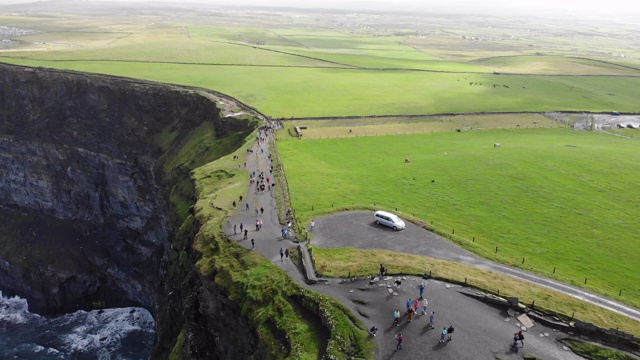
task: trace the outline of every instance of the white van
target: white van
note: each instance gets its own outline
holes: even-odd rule
[[[388,212],[382,211],[376,211],[374,214],[374,219],[375,223],[379,225],[381,224],[387,226],[396,230],[401,230],[405,228],[405,222],[394,214]]]

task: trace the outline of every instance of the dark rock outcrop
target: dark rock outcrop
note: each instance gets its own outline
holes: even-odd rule
[[[0,245],[0,290],[6,295],[18,295],[28,300],[31,311],[43,314],[57,314],[80,309],[142,305],[156,315],[163,314],[157,326],[162,338],[154,355],[164,359],[183,328],[190,339],[199,334],[222,339],[211,342],[194,342],[188,350],[194,354],[210,354],[208,358],[226,358],[225,352],[238,341],[223,338],[244,337],[240,344],[248,354],[256,343],[254,332],[246,327],[236,336],[233,329],[208,328],[220,315],[232,319],[239,311],[210,285],[206,287],[194,269],[195,255],[190,253],[186,262],[171,255],[176,230],[185,218],[186,209],[193,204],[193,191],[189,176],[193,167],[235,150],[256,125],[245,120],[221,119],[214,103],[194,91],[120,78],[63,71],[33,69],[0,64]],[[203,140],[203,135],[224,138],[224,150]],[[190,244],[188,233],[180,244]]]

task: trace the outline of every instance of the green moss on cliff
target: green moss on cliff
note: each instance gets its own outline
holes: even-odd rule
[[[173,124],[165,128],[155,139],[162,153],[160,159],[163,176],[170,190],[170,200],[179,219],[185,219],[189,209],[195,201],[195,194],[190,172],[198,167],[215,160],[234,151],[240,147],[245,139],[258,125],[258,120],[254,118],[244,119],[225,118],[212,121],[206,121],[194,128],[185,130],[181,124]],[[229,128],[221,131],[224,126]]]
[[[169,356],[169,360],[182,360],[184,357],[183,353],[184,353],[185,334],[185,330],[181,331],[177,338],[176,342]]]

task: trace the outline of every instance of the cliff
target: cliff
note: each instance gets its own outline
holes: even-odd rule
[[[194,259],[189,249],[198,224],[192,224],[182,233],[177,232],[195,199],[190,176],[191,169],[236,150],[257,125],[252,121],[221,117],[216,104],[195,91],[113,77],[0,65],[0,243],[0,287],[4,294],[20,296],[28,300],[31,311],[43,314],[57,314],[75,310],[142,305],[158,318],[158,340],[154,357],[165,358],[182,330],[188,335],[198,334],[197,328],[219,339],[214,342],[194,342],[190,349],[195,358],[232,358],[246,355],[255,350],[255,338],[242,319],[234,327],[217,321],[218,317],[236,318],[237,309],[211,284],[205,286],[193,268]],[[245,347],[235,355],[227,354],[231,346]],[[176,254],[187,249],[187,261]]]

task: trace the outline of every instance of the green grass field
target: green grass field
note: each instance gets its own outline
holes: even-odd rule
[[[213,89],[231,95],[273,117],[347,116],[351,115],[426,114],[497,111],[502,112],[563,110],[570,111],[612,111],[634,112],[639,110],[636,100],[640,97],[640,78],[630,77],[617,78],[585,76],[505,76],[489,74],[457,74],[392,70],[388,71],[294,67],[250,66],[229,66],[109,61],[37,61],[4,57],[0,57],[0,61],[31,66],[51,67],[130,77]]]
[[[189,11],[173,17],[175,9],[155,11],[145,16],[126,9],[80,14],[61,14],[55,9],[40,14],[34,11],[31,17],[0,15],[3,24],[40,31],[34,34],[15,37],[16,45],[0,48],[0,61],[19,64],[102,73],[208,88],[225,93],[253,106],[267,115],[278,118],[325,116],[541,111],[640,111],[637,101],[640,96],[640,67],[635,59],[606,56],[622,49],[627,53],[639,52],[633,43],[621,37],[629,33],[612,24],[596,30],[589,42],[568,36],[550,36],[547,28],[554,30],[557,24],[543,22],[540,29],[532,33],[528,24],[501,20],[492,25],[509,29],[510,37],[488,40],[496,30],[443,17],[441,27],[424,36],[418,36],[405,21],[388,24],[387,29],[372,29],[368,15],[358,13],[348,25],[336,25],[330,17],[311,20],[307,15],[261,12],[259,16],[232,11],[233,16],[205,17]],[[471,34],[486,37],[483,41],[460,38]],[[587,25],[579,24],[574,31],[586,31]],[[577,45],[585,46],[585,54],[574,50]],[[124,11],[128,15],[126,22],[117,16]],[[499,75],[493,71],[520,75]],[[615,34],[615,38],[606,36],[607,32]]]
[[[283,159],[292,197],[298,216],[307,220],[334,207],[355,206],[383,208],[414,216],[445,232],[454,231],[460,245],[484,257],[520,267],[595,291],[640,308],[640,273],[635,270],[640,261],[637,236],[640,231],[640,208],[632,205],[640,202],[640,177],[640,142],[601,134],[559,129],[524,129],[520,130],[498,130],[293,141],[280,141],[278,147]],[[502,148],[493,149],[494,142],[501,142]],[[411,159],[411,163],[404,163],[405,158]]]
[[[301,127],[304,139],[311,139],[389,135],[455,131],[457,129],[466,131],[471,130],[542,128],[554,128],[567,126],[566,125],[541,115],[542,114],[499,114],[477,115],[402,117],[381,117],[373,118],[313,120],[295,120],[285,125],[292,128],[291,133],[295,133],[294,126]],[[280,132],[278,139],[288,140],[291,136],[286,132]]]

